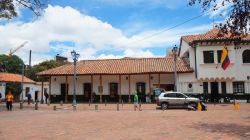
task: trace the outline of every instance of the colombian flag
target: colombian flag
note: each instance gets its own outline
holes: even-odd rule
[[[222,51],[220,63],[222,64],[222,67],[225,71],[226,69],[230,63],[230,58],[229,60],[228,52],[225,46]]]

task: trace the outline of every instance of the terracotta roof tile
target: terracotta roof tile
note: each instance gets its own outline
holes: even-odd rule
[[[230,33],[226,34],[222,34],[218,28],[213,28],[213,29],[203,34],[193,35],[182,36],[181,39],[187,42],[188,43],[192,43],[194,41],[210,40],[218,39],[216,40],[223,39],[232,39],[241,38],[243,40],[250,40],[250,36],[249,35],[243,36],[245,35],[231,37],[231,34]]]
[[[140,58],[118,59],[113,59],[91,60],[84,60],[77,62],[77,68],[76,70],[77,74],[81,75],[100,74],[131,74],[152,73],[172,73],[174,68],[173,67],[173,57],[169,57],[165,58]],[[46,76],[53,75],[73,75],[74,71],[74,66],[72,62],[71,64],[67,64],[56,68],[51,69],[38,73],[38,75],[42,75]],[[177,71],[180,72],[193,72],[193,71],[182,59],[178,58],[177,61]]]
[[[0,73],[0,81],[3,82],[22,82],[22,75],[9,73]],[[36,82],[24,76],[23,82],[26,83],[34,83]]]

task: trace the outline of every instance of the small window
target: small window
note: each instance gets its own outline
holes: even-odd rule
[[[204,63],[214,63],[214,52],[212,51],[204,51],[203,54],[204,59]]]
[[[236,93],[244,93],[245,91],[244,86],[244,82],[233,82],[233,92]]]
[[[176,96],[176,94],[174,93],[167,93],[169,94],[165,94],[164,97],[170,97],[175,98]]]
[[[192,84],[190,82],[188,85],[188,88],[192,88]]]
[[[222,50],[218,50],[217,53],[217,57],[218,63],[220,63],[222,52]]]
[[[250,63],[250,50],[246,50],[244,51],[243,52],[242,56],[243,58],[243,63]]]

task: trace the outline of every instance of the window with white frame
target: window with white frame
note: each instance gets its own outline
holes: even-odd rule
[[[205,64],[210,63],[214,63],[214,51],[203,51],[203,56],[204,60],[203,58]]]
[[[244,83],[245,82],[233,82],[233,93],[244,93],[245,92]]]

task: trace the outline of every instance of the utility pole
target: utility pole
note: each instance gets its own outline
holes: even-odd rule
[[[177,50],[178,52],[176,44],[174,48],[173,46],[172,53],[173,51],[174,61],[174,91],[177,91],[177,73],[176,68],[177,54]]]
[[[25,66],[26,65],[22,64],[22,77],[21,90],[21,96],[20,109],[23,109],[23,90],[24,76],[24,72]]]

